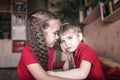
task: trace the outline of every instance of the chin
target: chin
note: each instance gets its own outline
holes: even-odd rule
[[[49,45],[50,49],[51,48],[55,45]]]

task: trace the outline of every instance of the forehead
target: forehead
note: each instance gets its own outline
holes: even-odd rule
[[[68,30],[61,31],[60,30],[59,35],[64,35],[76,33],[73,29],[66,29]]]
[[[59,34],[60,38],[63,38],[71,36],[76,35],[76,31],[75,33],[74,30],[70,29],[71,30],[68,30],[65,32]]]
[[[48,21],[49,27],[60,27],[61,23],[60,20],[56,19],[52,19],[54,20],[50,20]]]
[[[51,20],[48,21],[49,26],[48,24],[49,27],[46,28],[45,31],[58,31],[60,28],[61,22],[59,20],[55,19]]]

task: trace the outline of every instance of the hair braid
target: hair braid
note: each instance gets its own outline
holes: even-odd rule
[[[27,26],[26,30],[27,30],[26,32],[27,42],[30,46],[33,53],[40,64],[45,70],[48,70],[48,47],[46,46],[45,37],[44,39],[43,29],[45,29],[49,26],[48,21],[52,19],[57,19],[59,18],[52,13],[48,11],[42,10],[37,10],[33,12],[28,16],[27,22]]]

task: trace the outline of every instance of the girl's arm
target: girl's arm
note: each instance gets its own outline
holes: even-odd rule
[[[31,64],[27,66],[28,70],[29,70],[36,80],[76,80],[74,79],[68,79],[70,78],[67,79],[53,76],[48,75],[41,66],[37,63],[33,64]]]
[[[62,71],[58,72],[48,71],[48,74],[55,76],[66,78],[77,79],[81,80],[79,79],[85,79],[88,75],[90,71],[91,67],[91,63],[87,62],[89,61],[82,60],[79,68],[72,69],[67,71]]]

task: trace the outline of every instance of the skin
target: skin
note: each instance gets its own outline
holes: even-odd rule
[[[48,71],[48,74],[61,77],[66,78],[77,79],[82,80],[80,79],[85,79],[88,75],[90,71],[91,67],[91,63],[87,62],[89,61],[82,60],[80,64],[79,68],[72,69],[67,71],[60,71],[58,72]],[[69,52],[74,52],[78,46],[82,39],[82,33],[75,33],[75,32],[71,30],[71,32],[66,32],[68,33],[62,34],[60,35],[61,43],[62,50],[64,47],[64,51],[65,50]]]
[[[75,32],[71,32],[71,33],[68,34],[68,33],[65,34],[60,36],[61,42],[61,47],[62,45],[64,49],[69,52],[74,52],[78,46],[81,41],[80,37],[78,36],[76,36],[78,35],[73,33]]]
[[[74,80],[72,79],[67,78],[69,79],[67,79],[58,77],[50,76],[45,72],[39,63],[36,63],[28,65],[27,66],[28,69],[36,80]],[[53,47],[53,46],[58,38],[58,37],[57,33],[60,27],[60,22],[57,20],[52,20],[50,21],[49,22],[50,26],[51,26],[53,27],[48,27],[45,31],[44,29],[44,33],[46,41],[48,47]]]
[[[49,27],[48,28],[44,30],[44,33],[46,41],[48,47],[53,47],[53,46],[58,38],[58,33],[57,35],[59,28],[60,30],[60,22],[57,20],[50,20],[49,23]],[[53,27],[53,25],[54,25],[54,26]]]

